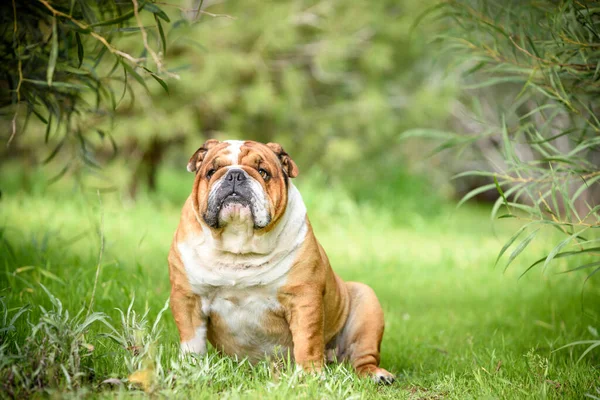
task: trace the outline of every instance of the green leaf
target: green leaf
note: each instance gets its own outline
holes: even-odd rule
[[[55,176],[54,176],[48,179],[47,183],[50,185],[56,182],[66,174],[70,168],[71,164],[69,161]]]
[[[557,274],[563,274],[572,272],[585,269],[596,266],[598,266],[600,265],[600,261],[599,261],[597,262],[596,262],[585,264],[569,270],[560,272]]]
[[[495,177],[496,173],[492,172],[482,171],[464,171],[466,172],[459,173],[451,177],[452,180],[458,179],[463,177],[472,176],[476,176]]]
[[[516,77],[496,77],[498,78],[493,78],[486,80],[482,80],[475,84],[468,85],[464,86],[464,89],[469,90],[485,88],[491,86],[502,84],[511,83],[522,83],[526,80],[524,78]]]
[[[409,138],[418,138],[437,139],[435,140],[444,139],[458,138],[462,136],[454,132],[445,131],[434,129],[410,129],[401,133],[398,137],[399,140],[403,140]]]
[[[474,189],[469,192],[465,195],[463,197],[457,204],[457,208],[459,207],[467,201],[477,195],[489,190],[493,189],[495,186],[494,182],[491,184],[484,185],[482,186]]]
[[[512,262],[529,244],[535,237],[540,228],[538,228],[532,232],[520,243],[519,244],[511,254],[507,263],[504,270],[506,271],[508,267]]]
[[[171,22],[168,16],[164,11],[154,4],[152,3],[146,3],[145,8],[145,10],[150,12],[156,15],[161,18],[167,22]]]
[[[30,109],[31,111],[42,123],[47,124],[48,124],[48,120],[41,115],[36,109],[35,106],[32,106]]]
[[[125,60],[121,60],[123,66],[129,75],[130,75],[147,90],[148,90],[148,88],[145,81]]]
[[[588,229],[586,228],[583,229],[573,234],[562,241],[548,254],[544,263],[543,269],[546,270],[546,269],[549,264],[560,251],[563,248],[571,242],[575,237],[579,237],[580,234],[586,230]]]
[[[498,181],[497,176],[494,176],[494,182],[497,190],[501,196],[508,211],[510,214],[510,210],[508,206],[508,202],[506,198],[505,194],[500,185]]]
[[[135,14],[134,10],[133,9],[119,16],[112,19],[107,20],[94,23],[90,25],[91,27],[104,26],[118,24],[122,22],[126,21],[132,18]],[[139,8],[140,11],[143,7],[144,9],[145,4],[142,4]]]
[[[53,17],[52,23],[52,27],[51,50],[49,56],[49,58],[47,70],[47,74],[46,74],[48,86],[52,86],[52,82],[58,56],[58,40],[57,25],[57,21],[56,17]]]
[[[586,181],[586,180],[582,178],[583,182],[584,181],[582,185],[576,190],[572,197],[572,201],[574,201],[586,190],[594,183],[600,179],[600,174],[593,177]]]
[[[499,261],[508,248],[513,244],[516,239],[520,236],[522,232],[530,226],[533,222],[531,222],[521,227],[504,245],[500,251],[498,255],[496,260],[495,265],[497,265]]]
[[[161,40],[163,52],[163,56],[166,55],[166,40],[164,31],[161,23],[160,20],[156,14],[155,13],[154,17],[157,24],[158,29]]]
[[[498,197],[493,206],[490,215],[491,220],[494,220],[500,208],[503,204],[507,205],[509,204],[506,200],[508,196],[512,195],[522,189],[525,183],[520,183],[508,188],[505,193],[505,197]],[[508,212],[512,214],[509,208]]]
[[[50,162],[58,153],[64,144],[67,136],[65,136],[57,145],[52,151],[47,158],[42,161],[42,164],[46,164]]]
[[[90,6],[89,4],[89,0],[78,0],[80,7],[86,21],[91,24],[97,22],[97,18],[93,10]]]
[[[151,75],[159,84],[160,84],[167,94],[169,94],[169,90],[168,86],[165,81],[152,72]]]
[[[592,214],[600,212],[600,204],[590,209],[590,210],[586,216],[585,216],[584,220],[588,218]]]
[[[78,68],[81,68],[84,56],[84,50],[81,39],[80,34],[76,32],[75,34],[77,46],[77,51],[79,63],[78,64]]]
[[[147,68],[146,67],[142,67],[160,84],[167,94],[169,94],[169,91],[168,86],[166,83],[166,82],[153,72]]]
[[[556,254],[553,259],[574,256],[592,252],[600,252],[600,247],[592,247],[594,248],[589,248],[581,250],[573,251],[569,251]],[[536,261],[527,268],[521,275],[521,277],[527,273],[531,269],[545,261],[548,256],[541,258]]]
[[[73,21],[69,20],[65,20],[60,22],[66,26],[69,30],[72,30],[79,33],[87,34],[91,32],[92,28],[88,26],[84,28],[74,23]]]
[[[52,124],[52,114],[50,114],[48,120],[45,133],[45,143],[48,143],[50,133]]]
[[[65,82],[53,82],[51,87],[58,88],[76,90],[80,91],[89,89],[84,85]],[[24,78],[23,81],[24,82],[30,83],[35,85],[44,87],[48,87],[48,82],[39,80]]]

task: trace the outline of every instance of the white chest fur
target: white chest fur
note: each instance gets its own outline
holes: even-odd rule
[[[188,237],[185,241],[177,244],[192,290],[202,298],[202,314],[206,318],[213,314],[218,314],[221,320],[228,326],[228,330],[235,333],[244,332],[240,336],[241,346],[251,343],[261,345],[260,340],[267,328],[260,323],[267,312],[279,313],[282,308],[277,299],[277,291],[284,283],[307,233],[306,210],[299,193],[291,183],[286,212],[275,228],[253,239],[257,253],[240,253],[222,251],[222,243],[218,243],[206,229],[201,235]],[[265,347],[271,344],[263,343]]]

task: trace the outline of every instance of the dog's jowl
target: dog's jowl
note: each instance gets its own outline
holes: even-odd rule
[[[321,371],[327,355],[339,361],[349,360],[359,375],[369,375],[378,381],[386,383],[393,381],[393,375],[379,367],[381,342],[384,329],[383,311],[372,288],[360,283],[342,281],[333,271],[324,250],[314,236],[301,195],[290,180],[298,175],[297,165],[279,144],[263,144],[251,141],[226,141],[208,140],[190,159],[187,169],[196,174],[191,194],[185,203],[168,258],[171,284],[171,307],[180,335],[182,352],[206,352],[207,340],[219,351],[256,361],[271,355],[291,356],[295,362],[307,371]]]

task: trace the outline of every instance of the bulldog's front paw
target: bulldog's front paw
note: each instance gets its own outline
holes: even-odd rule
[[[195,354],[202,355],[206,353],[206,344],[204,343],[199,343],[193,340],[191,340],[186,342],[182,342],[180,345],[181,353],[182,355],[189,354]]]
[[[202,328],[197,328],[195,336],[191,339],[186,341],[182,341],[180,345],[181,353],[183,355],[191,353],[201,355],[205,354],[207,349],[206,342],[206,330]]]
[[[372,375],[372,379],[377,383],[379,384],[390,385],[395,382],[395,376],[386,370],[381,368],[378,368],[374,374]]]
[[[310,361],[298,362],[297,364],[297,368],[299,368],[304,372],[309,374],[320,375],[323,373],[324,361],[322,360],[319,360],[315,361]]]
[[[395,377],[393,374],[382,368],[380,368],[374,365],[366,365],[356,371],[359,375],[367,377],[367,376],[371,378],[375,383],[380,384],[389,385],[395,382]]]

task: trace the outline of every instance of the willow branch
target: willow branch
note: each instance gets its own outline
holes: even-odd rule
[[[57,10],[52,7],[47,0],[37,0],[41,3],[55,16],[59,16],[67,19],[71,21],[76,25],[82,29],[86,30],[90,30],[90,35],[103,44],[110,52],[114,54],[122,57],[136,64],[138,64],[145,59],[143,58],[136,58],[111,46],[106,39],[92,30],[90,26],[78,20],[67,14]]]

